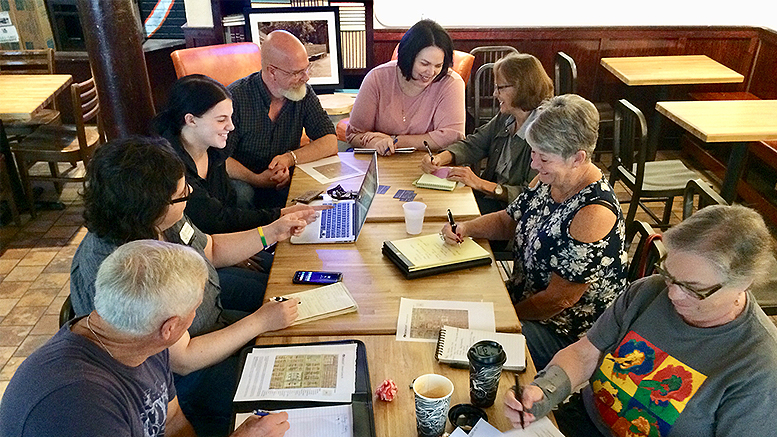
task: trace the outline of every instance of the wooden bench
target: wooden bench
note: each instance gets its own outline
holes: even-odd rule
[[[682,152],[692,157],[716,176],[722,179],[725,173],[725,164],[704,148],[702,143],[686,133],[681,140]],[[761,212],[767,220],[777,224],[777,206],[765,198],[762,193],[757,190],[750,184],[745,181],[744,175],[737,185],[737,193],[745,202]],[[756,158],[769,167],[777,171],[777,141],[758,141],[748,144],[748,152],[750,159]],[[701,92],[699,93],[689,93],[692,100],[760,100],[760,98],[749,92]],[[746,166],[745,173],[748,171]]]

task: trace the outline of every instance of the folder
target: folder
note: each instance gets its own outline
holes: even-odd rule
[[[332,344],[356,344],[356,369],[355,390],[351,398],[351,402],[353,417],[353,436],[376,437],[372,399],[372,395],[365,344],[358,340],[342,340],[340,341],[279,345],[261,345],[244,348],[241,353],[238,369],[238,376],[242,375],[247,356],[250,351],[257,348],[280,348],[294,346],[308,346]],[[250,412],[257,409],[270,410],[281,410],[316,407],[331,405],[343,405],[344,403],[297,401],[264,400],[260,401],[233,402],[233,409],[235,413],[241,413]]]
[[[437,233],[422,236],[384,242],[382,250],[383,254],[396,265],[407,279],[411,279],[453,271],[468,268],[491,264],[491,255],[472,239],[468,237],[459,245],[447,245]]]

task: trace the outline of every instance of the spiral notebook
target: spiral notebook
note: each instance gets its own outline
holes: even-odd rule
[[[456,188],[457,182],[441,178],[436,176],[432,174],[425,173],[418,178],[413,184],[415,186],[421,188],[434,189],[446,191],[452,191]]]
[[[483,340],[492,340],[498,342],[503,348],[507,356],[507,360],[503,367],[504,370],[520,372],[526,369],[525,338],[522,334],[512,333],[502,333],[459,328],[445,325],[440,331],[436,352],[436,358],[439,362],[451,365],[453,367],[465,367],[469,365],[467,354],[470,347],[477,342]]]

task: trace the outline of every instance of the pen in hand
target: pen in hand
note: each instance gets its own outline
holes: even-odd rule
[[[289,300],[289,298],[280,296],[274,296],[276,297],[271,297],[269,300],[277,302],[284,302]],[[301,305],[301,301],[297,303]]]
[[[448,221],[450,225],[452,233],[456,235],[457,242],[460,243],[463,241],[457,233],[457,224],[455,223],[453,215],[450,209],[447,210],[447,215]]]
[[[524,411],[522,401],[522,394],[523,390],[520,384],[518,374],[514,373],[515,384],[513,388],[516,400],[522,405],[522,409],[519,413],[521,428],[525,428],[524,417]]]
[[[259,416],[259,417],[263,417],[267,416],[272,413],[267,411],[258,409],[253,411],[253,414]]]
[[[434,156],[427,142],[427,141],[424,140],[423,143],[430,157],[433,161]]]

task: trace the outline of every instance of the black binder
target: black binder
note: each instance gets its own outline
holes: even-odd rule
[[[398,251],[390,241],[385,241],[382,248],[382,253],[396,265],[407,279],[412,279],[439,274],[468,268],[486,265],[490,265],[492,261],[491,257],[487,257],[468,261],[439,266],[430,268],[411,271],[409,270],[410,262],[407,258]]]
[[[356,359],[356,370],[355,391],[352,395],[353,429],[353,436],[376,437],[373,409],[372,394],[367,361],[366,348],[363,342],[359,340],[341,340],[339,341],[293,344],[253,346],[245,348],[241,351],[240,362],[238,369],[238,381],[242,374],[247,354],[253,349],[264,348],[278,348],[294,346],[305,346],[331,344],[357,344]],[[241,413],[250,412],[257,409],[271,410],[279,410],[337,405],[346,404],[342,402],[294,401],[262,400],[258,401],[233,402],[233,413]],[[234,429],[234,414],[232,426]]]

